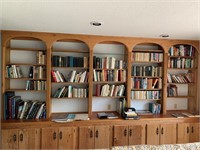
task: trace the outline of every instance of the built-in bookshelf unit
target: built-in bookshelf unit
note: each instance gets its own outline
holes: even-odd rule
[[[60,40],[55,42],[52,47],[51,52],[51,91],[52,109],[52,113],[56,114],[57,113],[81,113],[79,112],[89,113],[88,101],[89,93],[89,81],[88,83],[89,75],[89,49],[87,45],[83,42],[78,40],[72,39],[66,39]]]
[[[120,101],[123,101],[125,106],[144,111],[144,110],[153,111],[153,114],[158,113],[162,116],[177,110],[192,113],[199,113],[199,97],[200,89],[196,86],[200,84],[198,75],[200,71],[198,64],[199,54],[199,41],[182,40],[124,37],[103,36],[68,34],[15,31],[2,31],[2,113],[2,118],[14,120],[17,119],[41,119],[46,118],[51,119],[54,115],[74,113],[87,113],[90,119],[97,118],[97,112],[119,112]],[[35,113],[29,114],[32,105]],[[23,110],[25,114],[17,113]],[[177,49],[184,49],[183,52]]]
[[[31,38],[27,40],[23,40],[19,38],[15,38],[10,40],[6,45],[5,50],[7,51],[3,55],[4,65],[2,68],[4,69],[2,77],[5,79],[2,84],[6,85],[3,87],[4,95],[2,104],[4,105],[2,114],[4,119],[42,119],[46,118],[46,112],[47,114],[46,105],[46,94],[47,84],[46,71],[47,65],[46,56],[47,58],[46,46],[44,42],[37,39]],[[34,105],[36,107],[30,107]]]
[[[163,67],[164,69],[163,62],[163,54],[164,52],[161,46],[154,44],[150,44],[146,43],[148,44],[144,44],[136,45],[133,49],[131,55],[131,65],[132,63],[131,70],[131,106],[135,108],[140,111],[150,111],[154,114],[160,114],[163,103],[162,104],[163,98]]]
[[[125,98],[126,100],[127,76],[127,50],[125,46],[123,44],[115,42],[106,43],[102,42],[103,43],[97,43],[94,48],[93,55],[93,89],[92,106],[92,110],[93,112],[104,111],[115,111],[117,110],[117,106],[119,99]]]
[[[197,88],[196,90],[197,83],[196,85],[198,57],[197,51],[192,45],[182,44],[177,44],[179,45],[174,45],[169,48],[168,52],[167,83],[167,109],[172,110],[184,110],[195,113],[196,109],[197,109],[198,105],[195,106]]]

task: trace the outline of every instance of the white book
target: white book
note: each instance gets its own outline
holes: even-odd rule
[[[60,82],[64,82],[64,81],[59,71],[56,71],[56,75],[57,75],[60,81]]]
[[[19,119],[23,119],[24,114],[27,106],[27,101],[25,101],[23,107],[21,114]]]
[[[36,115],[35,119],[39,119],[40,116],[42,112],[43,108],[45,104],[44,102],[40,107]]]
[[[93,73],[93,77],[95,82],[97,82],[96,71],[94,68]]]
[[[84,71],[81,75],[80,77],[80,81],[78,82],[83,83],[85,81],[86,73],[88,72]]]
[[[76,73],[76,70],[73,70],[71,75],[70,82],[74,82],[75,77]]]

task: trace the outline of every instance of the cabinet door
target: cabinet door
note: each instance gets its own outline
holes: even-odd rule
[[[2,132],[2,136],[1,141],[2,149],[18,149],[18,129],[4,129],[0,132]]]
[[[77,145],[78,137],[77,133],[78,135],[77,128],[75,127],[60,127],[59,130],[58,139],[59,137],[58,144],[58,148],[61,149],[77,149]]]
[[[132,125],[134,126],[129,126],[129,145],[136,145],[145,144],[145,125]]]
[[[191,123],[190,126],[190,139],[189,137],[191,143],[192,142],[199,142],[200,140],[200,135],[199,137],[200,131],[200,124],[198,123]]]
[[[34,128],[32,129],[25,129],[19,130],[19,149],[40,149],[40,129],[36,129]]]
[[[58,131],[58,129],[56,128],[42,128],[41,144],[41,148],[44,149],[57,149],[58,139],[57,135]]]
[[[114,146],[121,146],[128,145],[128,135],[129,137],[128,132],[128,126],[119,125],[115,125],[117,126],[114,126]]]
[[[176,144],[176,125],[175,123],[173,124],[161,124],[160,133],[160,144]]]
[[[179,144],[184,143],[189,143],[189,132],[190,124],[188,123],[179,123],[178,125],[178,129],[177,134],[178,132],[177,137],[177,142],[178,144],[181,143]]]
[[[83,126],[79,127],[79,149],[93,149],[94,147],[94,126]]]
[[[154,145],[159,145],[159,131],[160,129],[159,124],[148,124],[147,127],[147,144]]]
[[[95,149],[102,149],[109,148],[110,146],[110,127],[108,126],[95,126]]]

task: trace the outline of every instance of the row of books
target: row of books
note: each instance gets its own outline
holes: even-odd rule
[[[44,66],[30,66],[29,71],[29,78],[37,79],[41,79],[46,77],[46,67]]]
[[[46,81],[42,81],[40,80],[36,81],[28,80],[26,82],[26,90],[46,90]]]
[[[106,57],[102,58],[95,56],[93,56],[93,68],[109,69],[125,69],[126,67],[126,62],[125,64],[124,60],[118,60],[114,57]]]
[[[5,92],[4,99],[4,119],[37,119],[46,118],[46,106],[45,102],[34,100],[30,100],[28,101],[22,100],[21,96],[15,96],[15,92],[11,91],[7,92]]]
[[[178,96],[177,86],[175,85],[171,85],[171,84],[167,86],[167,95],[168,97],[173,96]]]
[[[190,56],[190,57],[194,56],[195,50],[193,46],[185,45],[177,45],[179,46],[174,46],[170,47],[169,52],[168,50],[168,55],[171,56]]]
[[[7,65],[6,68],[6,77],[9,78],[22,78],[23,77],[22,72],[20,66],[12,65]]]
[[[97,86],[96,84],[96,96],[124,96],[125,88],[125,86],[123,85],[111,85],[107,84],[103,85],[98,84]]]
[[[170,58],[168,61],[168,68],[180,68],[184,69],[193,68],[194,60],[189,58]]]
[[[106,81],[113,81],[117,82],[118,81],[125,82],[127,77],[126,76],[126,70],[99,70],[99,71],[94,69],[93,72],[93,79],[95,82]]]
[[[89,74],[87,71],[82,72],[78,72],[75,70],[71,71],[67,76],[66,79],[63,74],[59,71],[52,70],[51,73],[52,77],[52,81],[55,82],[70,82],[74,83],[72,82],[79,83],[88,82],[88,78]]]
[[[149,103],[149,111],[150,111],[154,114],[160,114],[161,110],[161,104],[157,103]]]
[[[167,73],[167,82],[170,83],[192,83],[193,81],[193,74],[192,73],[180,74],[176,74],[178,75]]]
[[[55,55],[53,56],[52,57],[52,66],[55,67],[82,67],[87,68],[88,66],[88,57],[82,57],[66,56],[59,56]]]
[[[36,63],[39,64],[45,64],[46,62],[46,55],[44,51],[37,51],[36,56]]]
[[[68,86],[66,86],[58,88],[53,95],[53,98],[65,98],[63,97],[72,98],[87,98],[88,96],[88,89],[86,88],[77,88],[70,85]]]
[[[161,97],[161,91],[131,91],[131,99],[135,99],[140,100],[140,99],[143,100],[148,99],[146,100],[150,99],[155,100],[159,100]]]
[[[153,77],[162,76],[162,69],[164,69],[160,66],[137,66],[133,65],[132,68],[132,76],[151,76]]]
[[[133,52],[131,57],[132,59],[132,61],[137,61],[152,62],[163,62],[163,53],[154,53],[144,52],[146,53],[142,52]]]
[[[162,87],[162,78],[131,78],[131,85],[132,89],[153,89],[157,88],[161,89]]]

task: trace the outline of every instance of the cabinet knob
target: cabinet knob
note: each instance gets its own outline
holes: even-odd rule
[[[129,136],[132,136],[132,129],[130,129],[129,134]]]
[[[127,136],[127,129],[125,129],[124,132],[124,136]]]
[[[54,132],[53,134],[53,138],[55,141],[56,137],[56,132]]]
[[[99,133],[97,129],[96,132],[96,138],[98,138],[99,134],[98,136]]]
[[[93,133],[91,129],[90,131],[90,138],[94,137],[93,136]]]
[[[23,134],[21,132],[20,136],[20,140],[22,143],[23,139]]]
[[[157,127],[156,132],[157,136],[159,133],[159,129]]]
[[[13,141],[16,142],[16,138],[17,138],[15,133],[13,136]]]
[[[60,131],[60,136],[59,136],[61,140],[62,138],[62,131]]]
[[[187,135],[189,132],[189,127],[187,127]]]
[[[194,133],[194,127],[192,125],[191,132]]]
[[[161,134],[165,133],[164,132],[164,129],[162,127],[161,129]]]

